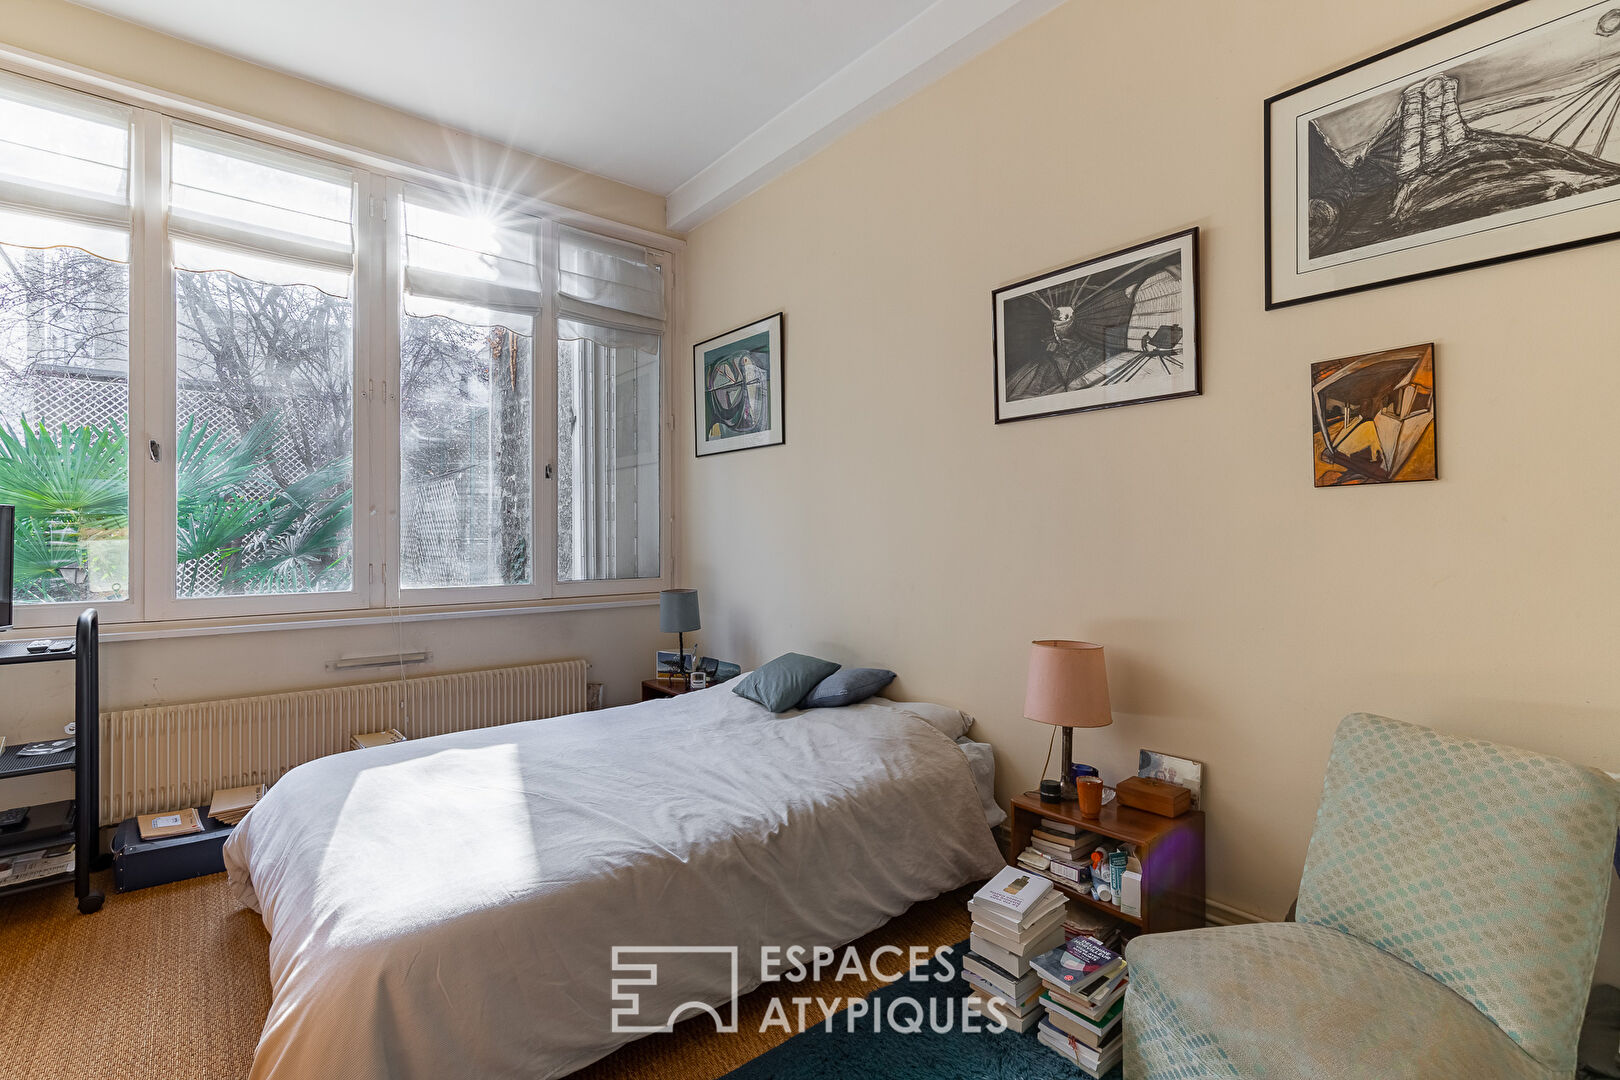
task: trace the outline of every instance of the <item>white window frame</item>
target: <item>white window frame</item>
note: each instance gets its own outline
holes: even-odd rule
[[[630,591],[662,590],[670,587],[671,576],[672,513],[666,500],[671,498],[673,472],[674,416],[673,373],[670,359],[674,305],[673,254],[647,246],[649,256],[660,261],[664,290],[664,308],[667,313],[660,339],[659,371],[660,385],[659,464],[659,536],[661,573],[658,578],[607,579],[564,582],[558,579],[557,566],[558,531],[555,513],[557,502],[557,399],[556,374],[558,334],[555,327],[559,319],[571,317],[567,305],[558,298],[559,239],[556,227],[548,229],[544,267],[546,294],[549,300],[548,354],[545,370],[548,430],[545,452],[552,463],[550,489],[553,517],[548,536],[548,575],[553,584],[553,596],[569,598],[606,597]],[[595,318],[608,327],[617,325],[644,333],[651,332],[628,321],[615,324],[611,312],[601,311],[599,315],[586,316],[585,305],[579,305],[577,313],[581,319]]]
[[[675,433],[673,344],[678,338],[678,267],[684,241],[519,194],[503,193],[506,206],[540,219],[544,305],[536,320],[532,378],[533,444],[532,581],[526,585],[399,589],[400,466],[398,381],[403,267],[402,193],[406,184],[453,195],[490,194],[433,170],[1,45],[0,69],[104,98],[133,109],[130,161],[129,462],[129,601],[76,604],[16,604],[13,612],[17,627],[67,627],[81,610],[94,605],[105,623],[153,624],[302,613],[344,615],[360,610],[485,608],[577,598],[640,598],[669,587],[675,562]],[[183,598],[176,597],[176,335],[173,257],[167,227],[168,161],[172,123],[177,119],[332,162],[353,171],[356,179],[354,318],[353,582],[347,592]],[[556,235],[559,224],[642,246],[662,260],[666,313],[660,349],[659,577],[581,582],[557,581],[556,383]],[[161,449],[158,463],[147,452],[154,440]]]

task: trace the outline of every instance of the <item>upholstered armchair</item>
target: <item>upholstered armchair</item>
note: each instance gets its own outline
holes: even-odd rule
[[[1359,713],[1342,720],[1334,741],[1293,923],[1241,925],[1139,937],[1127,949],[1130,971],[1123,1036],[1126,1080],[1213,1078],[1570,1078],[1575,1074],[1577,1042],[1612,878],[1620,786],[1602,773],[1549,757]]]

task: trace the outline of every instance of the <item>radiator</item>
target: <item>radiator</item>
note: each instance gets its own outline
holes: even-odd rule
[[[261,783],[272,784],[298,764],[349,749],[351,735],[396,727],[410,739],[581,712],[587,708],[586,660],[577,659],[242,698],[104,712],[101,716],[101,821],[108,825],[138,814],[205,804],[216,789]]]

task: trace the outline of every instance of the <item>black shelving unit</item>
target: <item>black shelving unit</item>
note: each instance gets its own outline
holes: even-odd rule
[[[77,620],[73,646],[65,651],[29,653],[23,640],[0,642],[0,665],[73,661],[75,665],[75,747],[52,755],[25,757],[19,755],[20,746],[6,748],[0,755],[0,781],[25,776],[67,770],[75,771],[75,811],[73,832],[59,837],[46,837],[29,844],[30,849],[56,846],[71,839],[75,846],[73,871],[0,887],[0,897],[73,880],[80,913],[88,914],[99,910],[105,900],[103,894],[90,888],[90,873],[99,853],[99,700],[98,614],[95,609],[86,609]]]

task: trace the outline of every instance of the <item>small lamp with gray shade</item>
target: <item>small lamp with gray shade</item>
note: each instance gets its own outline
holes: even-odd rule
[[[678,636],[677,660],[682,670],[682,685],[690,689],[690,673],[685,670],[684,649],[684,633],[700,629],[698,594],[695,589],[674,589],[660,592],[660,633],[676,632]]]
[[[1108,726],[1112,721],[1103,647],[1092,643],[1062,640],[1039,640],[1032,642],[1024,711],[1026,719],[1062,727],[1061,797],[1066,800],[1077,799],[1077,789],[1069,767],[1072,761],[1072,730],[1077,727],[1092,728]]]

